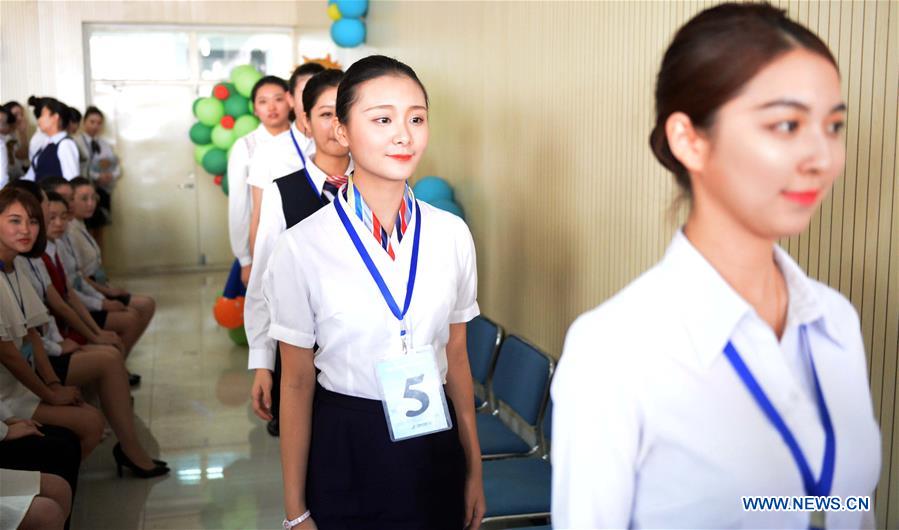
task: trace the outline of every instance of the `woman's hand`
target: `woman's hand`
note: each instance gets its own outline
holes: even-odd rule
[[[6,436],[3,440],[8,441],[14,440],[30,436],[37,436],[42,437],[44,436],[33,423],[21,421],[10,425],[9,424]]]
[[[80,392],[76,387],[68,386],[59,386],[55,385],[51,387],[51,396],[46,402],[51,405],[57,406],[78,405],[82,402]]]
[[[465,489],[465,527],[471,530],[477,530],[479,529],[486,510],[486,501],[483,486],[482,475],[474,476],[470,474],[466,480]]]
[[[105,330],[101,330],[97,335],[96,344],[115,346],[120,352],[124,352],[124,343],[116,332]]]

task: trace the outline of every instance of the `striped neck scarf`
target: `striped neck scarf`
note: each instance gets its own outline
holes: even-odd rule
[[[347,187],[344,192],[349,209],[355,212],[382,248],[387,252],[391,259],[395,260],[395,255],[390,238],[382,223],[377,218],[363,198],[359,190],[355,187],[351,175],[347,181]],[[414,208],[414,198],[411,188],[406,184],[402,202],[395,218],[395,229],[398,241],[401,242],[411,221]]]

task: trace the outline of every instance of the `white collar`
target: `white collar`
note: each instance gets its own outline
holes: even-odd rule
[[[48,239],[46,245],[45,249],[45,253],[51,258],[55,257],[56,253],[57,246],[55,242]]]
[[[61,131],[50,137],[49,138],[49,142],[53,143],[57,143],[63,139],[68,134],[67,131]]]
[[[673,289],[672,308],[683,321],[693,346],[702,361],[708,364],[715,360],[722,352],[741,320],[754,312],[752,306],[735,291],[683,234],[682,230],[678,230],[671,242],[660,265]],[[813,283],[785,251],[775,244],[773,257],[783,273],[789,297],[787,326],[806,324],[818,327],[834,341],[836,336],[828,326],[823,308]]]
[[[314,161],[314,154],[309,158],[309,162],[306,167],[307,168],[307,172],[319,191],[321,191],[327,178],[327,176],[324,171],[317,166]],[[352,174],[354,170],[354,163],[351,156],[349,163],[345,173],[348,176]]]

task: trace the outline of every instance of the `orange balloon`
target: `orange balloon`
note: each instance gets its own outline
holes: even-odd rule
[[[227,329],[232,329],[240,327],[243,323],[243,319],[244,297],[238,297],[234,299],[228,299],[223,296],[218,298],[213,309],[214,317],[218,324]]]

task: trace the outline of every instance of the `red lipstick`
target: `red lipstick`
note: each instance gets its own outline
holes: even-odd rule
[[[819,194],[818,191],[813,190],[811,191],[806,191],[798,192],[786,191],[782,192],[785,198],[801,205],[806,206],[813,204],[816,200]]]
[[[413,155],[409,154],[398,154],[396,155],[386,155],[389,156],[389,157],[399,161],[405,162],[410,161]]]

